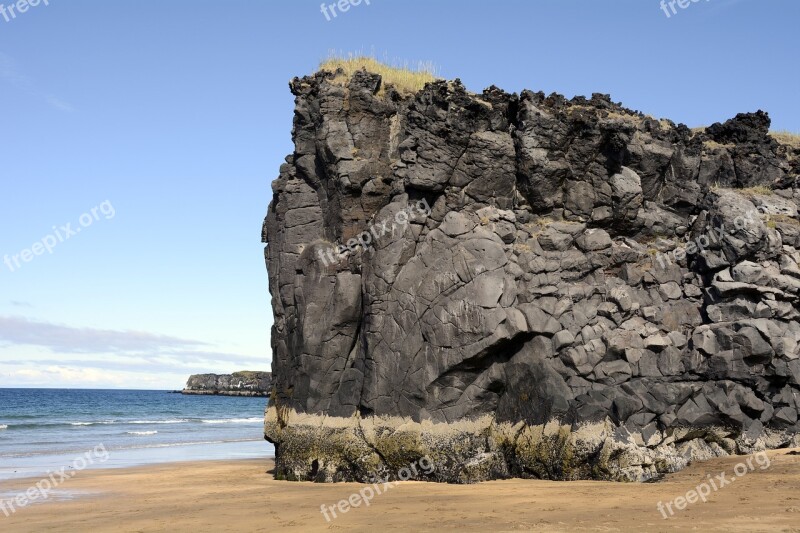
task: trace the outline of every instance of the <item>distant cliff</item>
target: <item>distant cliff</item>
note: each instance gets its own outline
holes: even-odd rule
[[[190,376],[186,386],[182,393],[192,395],[213,395],[265,397],[269,395],[271,384],[271,373],[267,372],[241,371],[230,375],[202,374]]]

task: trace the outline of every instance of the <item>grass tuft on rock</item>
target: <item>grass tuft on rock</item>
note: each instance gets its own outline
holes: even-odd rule
[[[795,133],[785,130],[777,131],[770,132],[770,136],[776,140],[780,143],[794,148],[800,149],[800,134]]]
[[[332,55],[327,59],[322,61],[319,67],[320,71],[325,70],[336,73],[339,68],[343,71],[344,75],[339,75],[332,81],[345,86],[354,73],[363,69],[382,76],[382,86],[379,94],[383,92],[387,83],[393,85],[398,92],[406,96],[415,94],[423,88],[425,84],[440,79],[437,74],[437,70],[431,62],[419,62],[415,68],[406,63],[401,66],[390,65],[371,57],[356,55],[351,55],[347,57]]]

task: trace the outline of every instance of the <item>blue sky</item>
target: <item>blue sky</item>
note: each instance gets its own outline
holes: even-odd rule
[[[269,368],[271,311],[259,229],[271,196],[270,183],[291,146],[292,97],[286,84],[293,76],[311,73],[330,50],[367,53],[393,61],[433,61],[444,78],[459,78],[474,92],[493,84],[513,93],[526,88],[573,95],[603,92],[632,108],[695,126],[724,120],[740,112],[764,109],[773,117],[773,128],[800,131],[798,55],[800,4],[795,0],[713,0],[691,3],[668,18],[657,0],[459,0],[370,0],[328,21],[316,0],[118,0],[50,0],[0,23],[0,184],[0,255],[12,265],[0,264],[0,387],[180,388],[190,373]],[[20,253],[45,240],[53,251],[30,256]]]

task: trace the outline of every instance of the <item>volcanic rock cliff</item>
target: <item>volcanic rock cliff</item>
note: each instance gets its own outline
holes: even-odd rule
[[[691,460],[799,444],[800,372],[800,270],[799,151],[769,136],[770,119],[764,112],[748,113],[699,131],[626,109],[602,94],[571,99],[525,91],[520,96],[492,87],[479,94],[468,93],[459,81],[430,83],[414,95],[401,94],[377,75],[363,71],[347,78],[341,73],[322,72],[290,82],[296,101],[293,135],[295,151],[281,168],[263,230],[275,322],[272,331],[274,388],[264,430],[276,449],[277,475],[284,479],[325,481],[366,480],[375,475],[390,476],[426,455],[437,467],[427,480],[466,482],[513,476],[564,479],[646,480],[683,467]]]
[[[272,387],[271,372],[259,372],[243,371],[227,375],[207,374],[191,375],[185,388],[181,393],[191,395],[216,395],[261,397],[268,396]]]

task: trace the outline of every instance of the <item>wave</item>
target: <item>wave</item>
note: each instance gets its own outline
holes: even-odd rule
[[[252,442],[264,442],[263,439],[233,439],[231,440],[218,440],[208,441],[186,442],[140,445],[124,447],[124,446],[111,449],[111,451],[118,450],[120,451],[127,450],[150,449],[155,448],[165,448],[189,446],[200,445],[225,444]]]
[[[248,424],[263,423],[263,417],[252,417],[248,418],[210,419],[187,418],[156,420],[108,420],[88,422],[89,421],[74,421],[56,422],[24,423],[5,425],[0,425],[0,430],[9,428],[15,430],[29,429],[50,428],[61,426],[66,426],[75,428],[102,425],[164,425],[187,424]]]
[[[125,433],[129,435],[144,436],[154,435],[158,433],[158,431],[130,431]]]
[[[223,419],[200,420],[202,423],[211,424],[241,423],[250,423],[263,422],[263,418],[259,417],[253,417],[249,418]]]
[[[75,426],[109,425],[125,425],[129,424],[136,425],[172,424],[191,422],[187,419],[169,419],[167,420],[135,420],[131,421],[115,420],[92,422],[69,422],[68,425]]]
[[[61,426],[66,425],[59,423],[23,423],[19,424],[15,424],[5,425],[6,429],[13,430],[25,429],[40,428]]]
[[[123,421],[118,422],[121,424],[134,424],[138,425],[147,424],[145,425],[154,424],[173,424],[186,423],[191,421],[188,419],[170,419],[166,420],[159,420],[155,421],[147,420]]]
[[[10,424],[10,428],[15,430],[49,428],[62,427],[66,426],[75,428],[80,427],[86,427],[101,424],[103,425],[117,423],[113,421],[102,421],[98,422],[51,422],[29,423]]]

